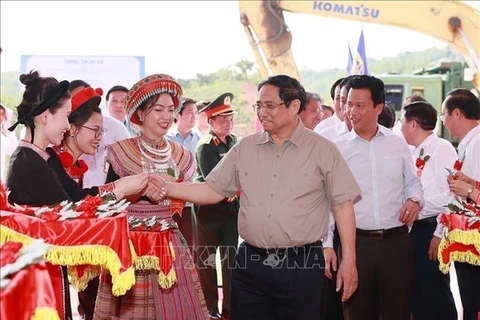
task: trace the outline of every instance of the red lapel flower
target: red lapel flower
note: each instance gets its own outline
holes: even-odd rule
[[[461,159],[457,159],[454,164],[453,168],[457,171],[461,171],[465,158],[465,154]]]
[[[463,163],[462,161],[458,160],[456,160],[454,164],[454,169],[458,171],[460,171],[462,169]]]
[[[420,150],[419,156],[416,160],[415,164],[418,169],[423,170],[424,167],[426,163],[430,158],[429,154],[424,156],[424,150],[422,147]]]

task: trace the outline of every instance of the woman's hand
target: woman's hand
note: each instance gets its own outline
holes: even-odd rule
[[[459,196],[463,197],[467,197],[467,192],[470,188],[474,188],[468,183],[460,180],[453,179],[448,182],[450,190],[450,191]]]
[[[140,173],[140,174],[123,177],[116,181],[115,182],[115,187],[113,191],[119,200],[123,198],[128,196],[137,194],[142,192],[146,188],[148,181],[148,173]]]
[[[459,180],[467,183],[467,184],[475,186],[476,185],[476,181],[463,173],[459,171],[458,171],[453,174],[453,179],[455,180]]]
[[[143,194],[147,197],[153,202],[157,202],[161,200],[165,197],[165,193],[162,191],[165,189],[166,183],[165,179],[161,176],[158,174],[149,174],[148,179],[147,187],[145,189]]]

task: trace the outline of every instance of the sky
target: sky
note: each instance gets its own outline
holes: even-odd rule
[[[0,41],[3,51],[1,57],[1,71],[20,70],[20,55],[76,55],[99,56],[144,56],[146,74],[166,73],[178,78],[194,78],[197,73],[211,73],[244,59],[256,61],[240,21],[237,1],[53,1],[2,1],[0,3],[1,15]],[[319,70],[335,67],[345,68],[347,63],[347,42],[355,49],[362,27],[364,32],[368,57],[377,59],[394,56],[403,51],[419,51],[434,47],[445,48],[444,43],[419,33],[402,28],[285,12],[285,19],[293,34],[292,50],[298,67]],[[480,1],[475,1],[471,4],[480,10]]]

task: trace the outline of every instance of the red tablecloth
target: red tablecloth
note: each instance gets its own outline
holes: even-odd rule
[[[441,239],[438,252],[439,266],[440,270],[444,273],[448,273],[452,261],[465,262],[474,265],[480,266],[480,222],[477,222],[469,226],[468,223],[469,216],[451,213],[452,214],[445,214],[442,218],[442,223],[448,227],[448,232],[446,236]]]
[[[137,256],[134,260],[134,266],[136,270],[142,270],[153,269],[158,271],[158,284],[164,289],[170,288],[177,280],[176,274],[173,265],[175,258],[175,252],[170,238],[172,230],[168,229],[162,232],[130,231],[133,245]]]
[[[4,289],[0,290],[0,319],[5,320],[56,320],[60,318],[57,312],[55,298],[51,280],[46,265],[42,262],[30,266],[12,275],[11,281]]]
[[[105,269],[111,274],[113,283],[112,292],[115,296],[122,295],[135,284],[133,261],[135,254],[130,240],[127,217],[124,213],[114,217],[103,218],[70,219],[63,221],[52,221],[46,222],[37,218],[26,215],[4,211],[0,211],[0,244],[9,241],[17,241],[25,245],[30,243],[35,239],[42,239],[51,246],[45,257],[46,261],[56,265],[69,266],[70,274],[78,288],[83,289],[91,278],[99,273],[100,269]]]

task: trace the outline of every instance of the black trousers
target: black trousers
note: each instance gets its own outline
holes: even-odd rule
[[[413,246],[414,266],[412,289],[412,313],[415,320],[428,320],[432,319],[445,320],[457,319],[457,313],[449,283],[449,276],[442,273],[439,269],[439,265],[438,261],[431,261],[428,256],[429,245],[437,224],[436,221],[430,222],[418,221],[414,223],[410,234]]]
[[[223,219],[208,220],[208,213],[200,212],[198,213],[194,212],[192,216],[193,224],[194,259],[207,306],[210,313],[218,313],[218,291],[216,262],[216,253],[218,247],[220,252],[220,258],[222,269],[222,289],[223,293],[222,308],[222,313],[228,314],[230,302],[230,291],[231,272],[238,243],[238,215],[233,215],[223,216]]]
[[[342,303],[341,299],[342,295],[342,291],[336,292],[336,272],[332,271],[332,280],[325,277],[324,284],[324,291],[322,295],[322,318],[330,320],[344,320],[343,314]],[[335,226],[333,242],[333,248],[337,255],[337,270],[340,263],[341,257],[340,258],[341,252],[339,251],[340,247],[340,238],[337,230]]]
[[[378,320],[381,314],[383,320],[410,320],[411,289],[413,266],[413,257],[411,240],[408,232],[387,238],[377,239],[356,235],[356,254],[358,277],[358,288],[351,298],[344,303],[344,317],[348,320]]]
[[[459,289],[462,302],[463,310],[463,320],[475,320],[480,319],[480,266],[475,266],[470,264],[464,263],[456,262],[454,263],[457,276]]]
[[[188,247],[190,248],[193,246],[193,242],[192,219],[192,209],[189,205],[189,207],[184,207],[182,211],[182,215],[181,217],[177,214],[174,215],[173,218],[177,224],[179,229],[185,240]]]
[[[235,264],[232,274],[231,320],[290,320],[294,319],[311,320],[321,320],[322,297],[325,263],[321,243],[312,246],[284,252],[280,248],[278,252],[266,253],[244,242],[239,247],[235,260]]]
[[[98,289],[99,285],[99,277],[95,277],[89,282],[85,290],[78,292],[79,305],[77,310],[82,319],[83,320],[93,320],[93,317]]]

